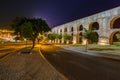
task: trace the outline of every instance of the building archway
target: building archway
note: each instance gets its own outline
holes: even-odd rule
[[[67,28],[64,28],[64,32],[67,32]]]
[[[90,23],[89,27],[89,31],[90,29],[95,30],[99,30],[99,23],[97,22],[93,22],[91,23]]]
[[[109,42],[110,44],[114,44],[115,42],[119,42],[116,36],[116,34],[120,34],[120,31],[114,31],[110,36]]]
[[[64,35],[67,34],[67,28],[64,28]]]
[[[81,44],[82,42],[82,40],[83,36],[82,38],[83,34],[81,31],[79,34],[78,32],[78,43]]]
[[[60,32],[62,32],[62,29],[60,29]]]
[[[81,26],[78,26],[78,31],[82,31],[83,29],[83,25],[79,25]]]
[[[118,17],[113,18],[110,24],[110,29],[115,29],[120,28],[120,16]]]
[[[71,32],[75,31],[74,30],[72,26],[71,28]]]

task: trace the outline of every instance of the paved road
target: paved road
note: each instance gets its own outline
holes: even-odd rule
[[[56,47],[57,46],[47,45],[42,45],[41,47],[41,51],[46,58],[57,70],[63,74],[70,80],[120,80],[120,61],[108,59],[106,58],[97,57],[83,54],[79,53],[78,53],[71,51]],[[75,53],[77,54],[74,54]],[[78,54],[80,55],[77,55]]]

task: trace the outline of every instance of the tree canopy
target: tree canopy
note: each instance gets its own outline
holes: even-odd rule
[[[97,42],[97,36],[95,32],[93,32],[95,31],[91,29],[87,30],[85,27],[84,30],[85,31],[83,35],[84,39],[85,38],[90,42]]]
[[[120,33],[118,33],[117,32],[116,37],[118,40],[119,42],[120,40]]]
[[[21,34],[23,37],[24,38],[33,38],[32,34],[33,36],[32,32],[33,34],[32,24],[29,22],[25,22],[27,23],[22,24],[20,29],[21,33]]]
[[[67,34],[65,35],[64,36],[64,40],[66,41],[71,39],[72,37],[72,36]]]
[[[26,37],[27,38],[31,38],[33,41],[33,47],[34,49],[35,41],[38,35],[44,33],[42,32],[47,32],[51,30],[51,29],[45,20],[44,20],[40,18],[39,18],[35,19],[37,18],[32,18],[20,17],[16,17],[13,21],[11,25],[14,30],[15,30],[15,34],[20,36],[21,38]]]
[[[95,30],[89,29],[88,31],[85,27],[84,29],[84,33],[83,36],[86,40],[86,45],[85,49],[87,52],[87,46],[88,42],[93,42],[97,40],[97,37],[94,31]]]

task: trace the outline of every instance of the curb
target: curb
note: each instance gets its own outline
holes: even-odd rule
[[[12,51],[5,53],[2,57],[1,55],[0,60],[4,59],[5,57],[6,56],[10,54],[11,55],[15,53],[16,52],[20,53],[19,52],[19,51],[27,47],[25,47]]]
[[[68,80],[64,75],[57,70],[56,69],[57,68],[54,68],[52,64],[50,64],[50,62],[46,59],[42,53],[40,48],[41,46],[40,44],[39,49],[39,53],[40,55],[46,63],[52,67],[60,76],[66,80]]]
[[[120,61],[120,55],[109,54],[97,52],[95,51],[89,51],[89,50],[86,52],[78,50],[73,49],[75,50],[73,50],[68,47],[66,48],[64,47],[60,47],[67,50],[69,50],[74,51],[80,53],[93,56],[106,58],[114,60]],[[79,54],[78,53],[78,55],[79,55]]]

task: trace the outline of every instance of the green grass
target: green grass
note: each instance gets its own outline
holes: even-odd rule
[[[99,51],[104,50],[120,50],[120,44],[119,46],[117,45],[102,45],[92,44],[88,44],[87,48],[88,46],[88,50],[95,50]],[[78,47],[82,49],[86,48],[85,47],[85,45],[71,45],[77,47]]]

